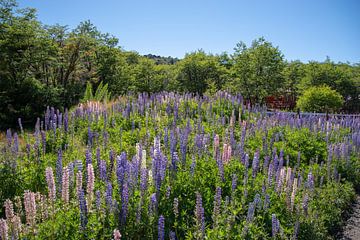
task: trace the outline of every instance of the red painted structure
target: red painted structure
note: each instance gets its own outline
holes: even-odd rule
[[[282,95],[280,96],[269,96],[265,98],[265,101],[268,108],[273,109],[291,109],[295,108],[296,104],[296,98],[292,96]]]

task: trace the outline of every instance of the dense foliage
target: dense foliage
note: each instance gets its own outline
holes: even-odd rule
[[[189,53],[181,60],[150,55],[142,56],[135,52],[126,51],[119,47],[119,40],[111,35],[102,33],[89,21],[82,22],[74,29],[59,25],[47,26],[38,21],[35,9],[19,9],[15,0],[0,0],[0,128],[5,129],[13,124],[18,116],[22,117],[24,125],[29,125],[39,116],[47,106],[54,106],[62,110],[75,105],[83,98],[87,83],[91,83],[95,90],[100,83],[108,84],[108,90],[115,96],[132,92],[145,92],[150,93],[164,91],[203,93],[213,93],[221,89],[236,93],[241,93],[250,104],[264,103],[267,96],[290,96],[293,102],[308,87],[327,85],[341,94],[344,100],[342,111],[359,112],[360,100],[360,66],[333,62],[328,59],[324,62],[311,62],[307,64],[299,62],[286,62],[279,48],[262,38],[256,39],[249,47],[241,42],[237,44],[233,54],[224,53],[219,55],[208,54],[201,50]]]
[[[33,133],[24,131],[19,118],[19,129],[8,130],[1,143],[0,166],[0,201],[4,206],[0,213],[0,238],[5,239],[112,239],[150,239],[329,239],[337,232],[342,222],[342,214],[349,206],[355,194],[354,187],[360,187],[360,117],[325,117],[314,115],[303,116],[286,113],[276,113],[269,115],[260,108],[250,108],[240,95],[233,96],[225,92],[219,92],[213,97],[185,94],[168,93],[131,95],[124,96],[110,103],[91,101],[84,103],[69,111],[62,112],[52,108],[47,109],[44,118],[38,119]]]
[[[304,111],[309,112],[324,112],[328,113],[331,112],[335,112],[340,109],[344,101],[339,93],[327,86],[321,87],[311,87],[305,91],[299,98],[297,103],[297,107]]]

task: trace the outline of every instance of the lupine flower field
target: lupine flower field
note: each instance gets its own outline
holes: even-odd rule
[[[19,117],[18,129],[8,129],[0,144],[0,200],[3,207],[0,212],[0,239],[232,239],[333,239],[341,226],[346,212],[355,196],[355,189],[360,186],[360,117],[342,116],[297,115],[283,112],[268,113],[265,108],[246,105],[240,95],[235,96],[219,91],[214,97],[169,93],[126,95],[110,103],[90,102],[62,112],[50,107],[45,110],[45,118],[38,118],[33,131],[24,130]]]

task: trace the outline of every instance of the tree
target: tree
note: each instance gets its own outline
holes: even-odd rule
[[[205,92],[209,84],[213,84],[219,91],[224,83],[226,78],[226,68],[220,64],[219,57],[212,55],[207,55],[204,51],[200,50],[189,54],[186,54],[185,58],[176,64],[177,68],[177,74],[176,78],[178,85],[179,90],[185,92],[190,92],[202,94]]]
[[[311,112],[335,112],[339,110],[342,106],[344,101],[339,93],[328,86],[322,86],[318,87],[311,87],[305,91],[302,96],[298,99],[297,103],[297,107],[299,107],[302,111]]]
[[[266,96],[280,93],[284,90],[283,87],[284,79],[282,73],[284,66],[283,56],[279,49],[263,38],[260,38],[253,41],[251,46],[249,49],[244,42],[239,42],[235,48],[235,52],[232,57],[233,62],[232,75],[232,79],[227,86],[232,92],[241,92],[245,98],[253,102],[264,102]]]
[[[360,106],[360,91],[359,84],[355,82],[358,75],[355,67],[347,64],[340,63],[336,64],[328,58],[325,62],[311,62],[305,66],[305,75],[301,81],[299,85],[299,89],[300,93],[313,86],[320,86],[325,85],[329,86],[333,89],[340,93],[345,101],[344,106],[344,110],[356,111],[356,106]]]
[[[286,63],[286,65],[283,71],[284,83],[283,93],[286,98],[288,106],[290,106],[290,108],[294,108],[296,103],[296,100],[299,94],[299,85],[301,81],[304,77],[305,76],[305,72],[304,67],[306,65],[299,61],[291,61],[293,62]]]

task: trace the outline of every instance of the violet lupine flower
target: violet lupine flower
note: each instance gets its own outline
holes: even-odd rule
[[[104,181],[108,180],[107,179],[107,171],[106,162],[104,160],[100,160],[99,171],[100,175],[100,179]]]
[[[249,223],[253,221],[255,212],[255,204],[256,203],[253,202],[249,203],[249,206],[247,214],[247,222]]]
[[[238,178],[236,174],[233,174],[232,177],[232,192],[236,192],[235,191],[237,187],[237,182]]]
[[[96,159],[97,163],[96,161],[97,165],[98,169],[100,166],[100,159],[101,161],[100,154],[100,149],[101,148],[97,147],[96,152]]]
[[[313,191],[314,189],[314,184],[315,186],[314,181],[314,177],[311,171],[308,173],[308,176],[306,185],[310,191]]]
[[[275,236],[279,233],[280,225],[279,220],[277,218],[275,214],[272,214],[272,236],[275,237],[277,237]]]
[[[174,198],[173,205],[173,210],[175,217],[176,218],[177,218],[179,213],[179,208],[178,210],[179,203],[178,198]]]
[[[217,225],[217,218],[220,214],[221,200],[221,194],[222,190],[221,187],[217,187],[216,190],[216,192],[214,198],[214,202],[213,215],[213,219],[214,225]]]
[[[80,212],[80,222],[82,230],[85,230],[88,221],[87,220],[87,205],[85,197],[84,190],[81,188],[78,193],[79,204]]]
[[[122,224],[126,224],[127,215],[128,211],[129,193],[128,187],[127,183],[125,183],[122,190],[121,203],[122,203],[121,212],[121,220]]]
[[[140,182],[140,190],[141,196],[143,196],[147,188],[147,180],[148,182],[147,170],[145,169],[141,169]]]
[[[166,193],[165,195],[167,199],[170,197],[171,191],[171,187],[169,186],[167,186]]]
[[[254,202],[255,206],[257,209],[261,209],[261,204],[262,206],[261,202],[262,204],[260,196],[258,193],[255,195]]]
[[[200,238],[204,238],[205,232],[205,222],[204,209],[202,205],[202,198],[199,192],[197,192],[196,195],[196,205],[195,210],[196,224],[198,228],[198,233],[200,237]]]
[[[169,236],[170,240],[176,240],[176,233],[172,231],[170,231]]]
[[[26,221],[28,225],[33,226],[35,225],[36,217],[36,206],[35,197],[35,193],[26,190],[24,194],[24,204],[26,216]]]
[[[66,203],[70,202],[69,201],[69,171],[68,167],[66,167],[63,169],[62,180],[62,200]]]
[[[108,182],[107,185],[105,196],[105,200],[106,204],[110,209],[112,208],[112,204],[113,200],[112,198],[113,190],[111,182]]]
[[[270,197],[267,193],[265,196],[264,203],[264,207],[263,205],[264,210],[267,210],[270,206]]]
[[[88,145],[91,146],[93,142],[93,132],[91,130],[90,125],[88,128]]]
[[[121,234],[119,230],[115,229],[114,228],[113,237],[114,235],[114,240],[120,240],[122,235]]]
[[[196,164],[195,158],[193,155],[192,160],[192,162],[190,166],[190,173],[193,177],[194,176]]]
[[[252,164],[252,177],[255,178],[258,170],[259,169],[260,155],[259,151],[257,150],[254,155],[253,161]]]
[[[157,204],[156,193],[153,193],[150,197],[149,211],[149,215],[154,215],[156,212],[157,208]]]
[[[245,154],[244,159],[244,164],[246,171],[248,169],[249,165],[249,156],[246,152]]]
[[[160,215],[158,223],[158,240],[164,240],[165,238],[165,219],[163,215]]]
[[[219,176],[222,181],[224,181],[224,166],[223,162],[220,158],[219,156],[216,160],[218,166],[218,170]]]
[[[114,161],[115,157],[114,156],[114,151],[111,149],[109,152],[110,163],[109,170],[109,178],[111,178],[114,166]]]
[[[6,240],[10,239],[8,237],[8,232],[9,230],[6,220],[2,219],[0,219],[0,239]]]
[[[181,133],[180,138],[180,151],[182,158],[182,163],[185,164],[186,162],[187,145],[188,141],[188,137],[189,135],[186,129]]]
[[[9,199],[7,199],[4,203],[5,213],[6,219],[7,219],[11,220],[14,216],[13,204],[11,200]]]
[[[117,180],[120,192],[122,192],[122,188],[124,184],[126,169],[127,161],[126,157],[126,153],[124,152],[122,152],[120,156],[117,157],[117,168],[116,170]]]
[[[7,129],[6,133],[6,137],[8,145],[8,147],[11,147],[12,139],[12,134],[10,129]]]
[[[46,179],[48,187],[48,195],[50,200],[53,201],[56,199],[56,188],[53,173],[53,171],[51,167],[47,167],[46,170]]]
[[[87,169],[88,164],[92,164],[92,156],[91,152],[87,147],[85,154],[86,159],[85,164],[86,162],[86,167]]]
[[[291,238],[295,240],[299,237],[298,236],[300,225],[299,220],[298,219],[295,223],[293,237]]]
[[[57,185],[58,193],[61,194],[62,178],[63,165],[62,162],[62,151],[60,148],[58,151],[58,155],[56,163],[56,181]]]
[[[172,170],[176,172],[177,168],[177,165],[179,161],[179,158],[177,152],[173,152],[172,155],[172,159],[171,157],[172,163]]]
[[[99,190],[98,189],[95,193],[96,199],[95,203],[96,201],[96,209],[99,210],[100,210],[101,202],[101,194]]]
[[[90,209],[91,207],[92,200],[93,198],[94,182],[95,182],[94,171],[92,164],[88,164],[87,169],[87,175],[88,179],[87,180],[87,195],[88,205]]]
[[[308,213],[308,207],[309,199],[308,194],[305,194],[304,199],[303,197],[303,202],[302,204],[305,215],[309,214]]]

